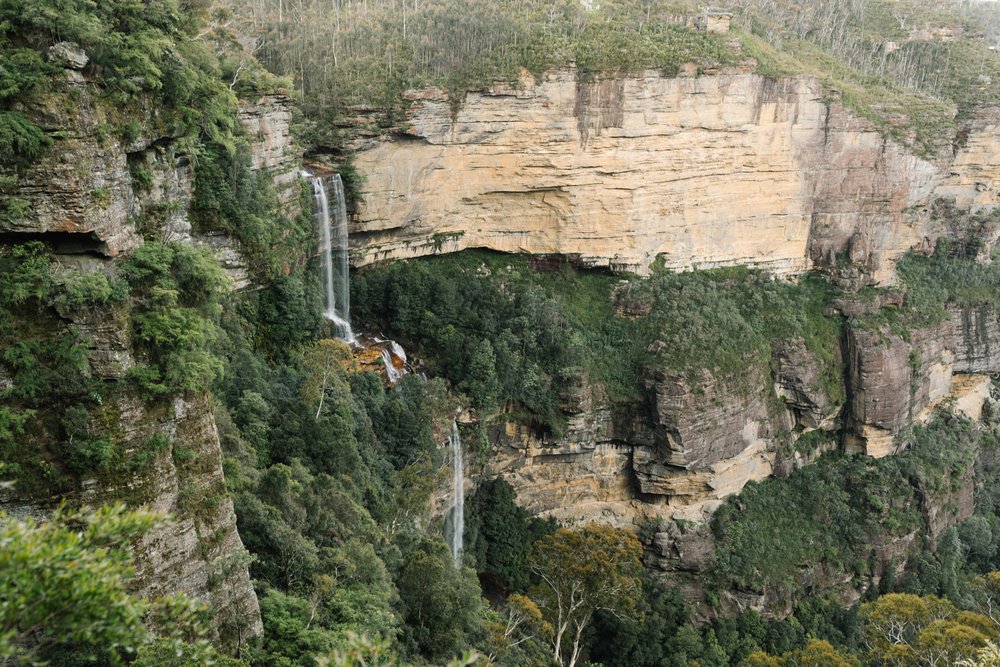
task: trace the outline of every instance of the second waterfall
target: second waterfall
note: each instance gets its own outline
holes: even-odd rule
[[[457,567],[461,568],[462,559],[464,524],[464,474],[462,454],[462,445],[457,423],[453,420],[449,443],[452,451],[453,481],[453,497],[451,543],[452,554]]]
[[[348,342],[353,342],[355,338],[350,322],[350,300],[348,238],[348,223],[343,183],[340,174],[334,174],[329,180],[333,194],[332,203],[328,195],[324,176],[316,176],[311,179],[315,206],[314,213],[319,233],[319,246],[321,261],[321,277],[325,293],[325,317],[334,324],[338,337]]]

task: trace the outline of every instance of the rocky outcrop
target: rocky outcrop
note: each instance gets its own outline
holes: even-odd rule
[[[986,305],[960,307],[953,306],[948,309],[952,326],[949,347],[953,351],[956,372],[971,373],[997,373],[1000,368],[1000,314],[993,308]]]
[[[564,522],[583,521],[592,516],[612,525],[631,526],[644,505],[638,498],[631,478],[631,449],[614,431],[623,418],[616,419],[602,387],[591,383],[582,375],[562,397],[562,408],[567,420],[567,428],[559,438],[541,436],[530,428],[512,421],[494,429],[489,433],[494,452],[482,473],[488,477],[503,475],[517,490],[518,502],[534,514],[552,516]]]
[[[797,339],[777,341],[773,347],[774,383],[774,393],[791,410],[795,425],[800,431],[807,431],[819,428],[832,428],[842,405],[834,401],[828,394],[824,386],[823,370],[819,361],[807,348],[803,339]],[[834,351],[838,367],[840,364],[840,352],[839,348]]]
[[[299,186],[303,152],[295,143],[291,135],[292,103],[287,95],[279,93],[260,97],[253,101],[242,101],[239,106],[238,117],[251,142],[252,166],[254,170],[265,170],[270,174],[281,201],[286,207],[286,216],[293,219],[299,212]]]
[[[912,423],[926,420],[935,406],[948,399],[956,401],[957,409],[975,419],[979,418],[984,401],[989,397],[989,388],[982,377],[1000,372],[1000,357],[994,353],[1000,334],[996,313],[989,306],[949,307],[949,317],[937,325],[912,331],[908,340],[885,329],[876,331],[850,326],[845,342],[849,401],[849,431],[846,444],[849,451],[863,452],[876,457],[894,453],[899,444],[895,436]]]
[[[895,260],[911,248],[929,249],[939,235],[963,239],[971,232],[934,212],[942,200],[954,208],[979,210],[999,204],[990,184],[999,174],[995,113],[982,111],[966,124],[953,147],[923,158],[850,111],[812,77],[764,78],[743,68],[699,76],[685,67],[676,79],[649,72],[585,79],[570,68],[469,93],[457,104],[440,88],[412,92],[405,121],[381,136],[358,134],[355,166],[367,177],[350,232],[354,265],[473,248],[571,256],[581,265],[645,272],[658,257],[669,270],[737,264],[764,267],[778,274],[794,274],[813,266],[824,266],[849,285],[893,282]],[[844,368],[845,383],[824,375],[824,365],[797,340],[774,342],[773,366],[746,380],[754,389],[729,387],[709,376],[693,381],[650,369],[646,386],[648,406],[626,413],[590,406],[572,416],[578,423],[561,438],[543,438],[516,428],[495,440],[501,452],[495,470],[509,472],[522,499],[535,511],[571,519],[567,502],[620,523],[637,525],[650,516],[700,518],[749,481],[802,465],[837,441],[828,437],[807,453],[793,447],[798,438],[815,429],[845,431],[846,448],[879,456],[894,452],[896,435],[948,396],[955,373],[981,372],[993,362],[988,330],[997,318],[968,312],[960,342],[951,322],[916,333],[910,339],[851,326],[841,349],[831,351]],[[900,294],[886,293],[878,304],[843,304],[845,319],[899,303]]]
[[[878,532],[870,536],[870,541],[849,545],[868,555],[854,563],[822,559],[800,563],[796,586],[771,588],[748,581],[745,588],[732,588],[715,591],[715,603],[707,604],[706,581],[710,581],[719,547],[717,533],[709,523],[663,522],[648,524],[643,534],[646,543],[645,564],[675,585],[703,619],[734,615],[749,609],[771,616],[784,617],[790,613],[797,596],[806,591],[822,591],[846,605],[855,604],[865,591],[877,585],[886,574],[899,575],[905,562],[917,554],[926,552],[928,542],[933,545],[944,530],[972,516],[974,491],[978,483],[975,461],[978,456],[983,464],[992,454],[988,451],[977,452],[973,441],[960,446],[973,446],[966,464],[938,471],[942,478],[912,476],[893,502],[904,502],[919,513],[921,528],[899,522],[883,527],[876,521]],[[990,397],[991,378],[983,375],[956,375],[948,394],[943,399],[956,412],[978,422]],[[737,504],[733,512],[745,511]]]
[[[236,518],[222,478],[221,449],[211,407],[206,397],[175,398],[168,413],[150,407],[126,391],[118,391],[94,420],[113,425],[114,445],[127,454],[129,474],[83,479],[78,490],[50,498],[24,497],[13,484],[0,488],[0,511],[19,517],[28,515],[43,518],[61,503],[92,508],[109,502],[122,501],[161,513],[164,518],[132,546],[136,573],[128,584],[136,595],[152,598],[183,593],[209,608],[215,631],[224,644],[235,651],[262,632],[259,606],[247,570],[249,560],[236,529]],[[166,447],[151,449],[158,442],[168,443]]]
[[[559,437],[541,436],[529,428],[512,423],[491,435],[494,450],[484,475],[503,474],[516,490],[520,502],[534,513],[557,517],[562,521],[590,521],[599,516],[602,522],[637,528],[653,518],[703,521],[725,498],[738,492],[749,482],[771,476],[783,443],[794,441],[803,432],[794,400],[775,401],[764,379],[767,368],[752,369],[745,377],[722,382],[706,372],[694,379],[653,367],[647,369],[643,405],[612,409],[599,385],[591,385],[585,378],[562,407],[568,419],[568,430]],[[827,428],[840,409],[808,381],[816,372],[817,360],[794,340],[781,349],[797,351],[784,359],[784,377],[828,411],[819,421]]]
[[[231,649],[240,649],[263,631],[257,599],[247,569],[250,559],[237,532],[232,500],[227,495],[222,472],[221,447],[210,401],[202,395],[189,400],[179,397],[174,400],[171,418],[160,427],[172,437],[172,451],[160,458],[150,476],[152,508],[169,514],[171,518],[135,546],[137,564],[134,588],[144,596],[183,593],[206,604],[211,611],[220,637]]]
[[[947,347],[946,327],[915,330],[909,342],[900,336],[886,331],[872,331],[849,326],[846,345],[849,404],[852,431],[847,448],[879,457],[894,453],[897,444],[895,437],[902,429],[910,425],[921,411],[941,400],[950,390],[954,366],[954,355]]]
[[[53,81],[52,88],[47,94],[35,96],[24,112],[49,135],[58,137],[56,147],[46,151],[28,168],[17,173],[17,197],[27,203],[27,212],[21,216],[0,218],[0,232],[16,234],[50,233],[59,237],[65,247],[75,251],[87,251],[113,256],[137,247],[142,240],[130,219],[133,191],[127,153],[144,150],[156,134],[151,130],[161,122],[153,110],[138,110],[143,123],[143,141],[108,136],[108,128],[113,126],[112,111],[97,101],[82,74],[72,67],[67,67],[62,81]]]
[[[914,155],[903,146],[888,139],[869,122],[855,116],[837,103],[828,106],[822,139],[815,137],[811,164],[805,167],[809,172],[811,223],[808,246],[809,259],[817,266],[834,266],[844,260],[863,269],[868,279],[881,283],[893,281],[894,260],[911,248],[918,247],[941,234],[929,217],[913,208],[934,198],[935,189],[947,173],[936,165]]]
[[[996,206],[1000,195],[997,184],[1000,171],[1000,109],[975,109],[971,119],[956,138],[956,149],[954,159],[947,175],[935,191],[935,195],[952,201],[959,207],[977,209]]]
[[[748,482],[774,475],[785,476],[837,447],[878,457],[895,453],[906,444],[898,437],[910,425],[928,421],[941,404],[978,421],[992,389],[987,374],[1000,371],[992,354],[998,342],[998,315],[984,308],[952,308],[950,317],[935,325],[912,331],[907,339],[888,331],[862,327],[859,320],[849,320],[840,350],[833,351],[845,386],[829,386],[838,382],[799,338],[773,342],[772,367],[749,368],[741,376],[722,383],[705,371],[697,379],[650,367],[645,374],[645,397],[639,405],[610,407],[602,389],[583,379],[563,405],[570,427],[559,437],[539,435],[527,427],[511,423],[491,436],[495,451],[484,475],[505,475],[528,510],[569,522],[595,520],[638,528],[655,519],[704,521],[724,499],[739,492]],[[842,303],[840,310],[853,318],[869,314],[870,307],[895,305],[899,296],[890,294],[876,304]]]
[[[77,481],[53,498],[42,489],[20,492],[15,484],[4,483],[0,489],[0,509],[15,515],[45,515],[62,501],[88,507],[116,500],[161,511],[167,516],[151,533],[132,546],[137,568],[132,588],[144,597],[183,593],[208,606],[220,638],[235,650],[262,632],[260,613],[248,571],[249,559],[238,534],[234,512],[224,484],[219,439],[209,396],[180,394],[149,403],[140,401],[126,375],[136,363],[128,302],[111,301],[108,305],[65,308],[58,305],[45,335],[55,337],[67,330],[86,352],[86,374],[101,380],[103,401],[90,410],[88,429],[103,435],[122,459],[121,469]],[[53,138],[53,145],[32,163],[0,168],[17,177],[16,195],[28,204],[21,217],[0,216],[0,244],[42,238],[55,252],[53,276],[57,284],[67,275],[103,272],[112,280],[118,275],[118,259],[149,239],[210,246],[238,288],[248,283],[245,266],[234,242],[223,234],[202,234],[193,229],[188,214],[194,187],[193,163],[174,136],[166,111],[139,103],[124,120],[121,111],[101,100],[85,77],[86,55],[71,45],[56,45],[49,53],[50,61],[64,65],[64,75],[47,93],[33,96],[30,105],[20,109]],[[283,94],[240,105],[239,119],[249,131],[253,166],[272,175],[288,207],[298,206],[297,172],[302,158],[289,136],[290,103]],[[0,369],[0,387],[11,387],[12,376]]]
[[[456,107],[442,90],[416,91],[401,131],[374,139],[358,138],[356,166],[367,177],[351,230],[354,265],[480,247],[509,251],[572,255],[585,264],[644,272],[658,256],[672,269],[740,264],[766,267],[778,273],[796,273],[816,263],[832,266],[845,259],[864,269],[867,281],[892,282],[894,260],[911,247],[923,247],[945,232],[930,216],[927,205],[941,197],[961,207],[993,207],[999,202],[991,184],[1000,176],[994,114],[980,113],[963,131],[964,143],[952,154],[921,159],[845,109],[811,77],[789,77],[773,80],[737,69],[713,76],[667,78],[652,72],[584,80],[570,69],[548,73],[540,82],[525,73],[516,85],[505,83],[467,94]]]
[[[770,440],[774,428],[764,392],[758,389],[764,384],[760,372],[752,370],[748,387],[719,382],[706,371],[694,387],[689,379],[652,370],[646,382],[651,404],[653,441],[651,445],[637,445],[633,453],[633,467],[641,493],[668,497],[670,505],[683,507],[685,515],[692,516],[717,504],[725,497],[739,491],[747,481],[767,477],[772,473],[773,451]]]

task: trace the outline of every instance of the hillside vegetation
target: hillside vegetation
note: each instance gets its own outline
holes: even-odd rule
[[[457,427],[470,455],[465,473],[475,478],[491,452],[490,432],[515,422],[549,444],[567,431],[566,398],[583,385],[600,387],[616,412],[648,410],[647,371],[693,380],[707,373],[741,391],[773,391],[774,344],[794,338],[816,359],[818,391],[837,406],[846,398],[836,351],[846,322],[836,307],[843,294],[818,273],[793,284],[744,267],[638,277],[582,270],[566,262],[475,251],[366,269],[352,277],[357,327],[398,337],[431,377],[412,372],[393,385],[360,364],[325,319],[307,188],[297,206],[283,204],[268,172],[252,169],[252,138],[237,122],[238,103],[294,85],[305,113],[295,128],[318,148],[339,148],[350,117],[376,106],[391,123],[409,86],[443,85],[456,94],[498,78],[574,62],[581,77],[652,66],[672,75],[686,61],[705,70],[755,57],[763,74],[814,72],[887,131],[932,153],[976,106],[994,100],[994,28],[981,8],[888,0],[742,3],[730,35],[708,34],[686,25],[690,3],[610,0],[593,9],[563,0],[0,0],[0,222],[27,219],[19,178],[58,153],[64,133],[47,131],[37,105],[55,96],[71,118],[79,96],[106,112],[101,140],[129,146],[144,132],[152,150],[171,149],[168,172],[188,170],[190,202],[168,192],[126,223],[140,240],[117,256],[65,253],[62,231],[0,234],[0,493],[16,516],[0,515],[0,665],[273,666],[438,665],[691,667],[990,663],[1000,637],[1000,490],[994,469],[1000,425],[990,411],[976,424],[943,406],[930,422],[899,434],[906,453],[881,459],[834,453],[803,469],[749,485],[704,525],[674,524],[714,539],[698,613],[681,590],[642,566],[663,526],[651,521],[636,532],[604,525],[566,526],[528,514],[508,480],[492,475],[469,486],[463,557],[457,561],[443,538],[453,491],[446,444]],[[233,506],[241,540],[204,585],[223,587],[227,568],[250,573],[263,620],[262,636],[250,636],[247,616],[222,616],[186,597],[155,594],[189,574],[180,566],[136,574],[147,539],[166,517],[135,508],[164,498],[197,533],[205,515]],[[932,257],[909,256],[899,264],[904,300],[850,324],[902,333],[943,320],[950,305],[1000,306],[1000,271],[942,243]],[[164,212],[184,206],[195,231],[229,234],[254,286],[232,293],[216,257],[204,248],[163,238]],[[96,373],[91,336],[72,324],[100,323],[123,341],[120,375]],[[771,595],[788,603],[769,617],[749,609],[723,618],[725,595]],[[957,525],[942,526],[959,485],[975,483],[975,512]],[[176,413],[204,408],[203,451],[178,432]],[[48,55],[61,41],[84,50],[90,63],[69,74]],[[984,36],[956,42],[911,33],[944,24]],[[877,563],[879,540],[918,545],[908,558]],[[192,538],[198,551],[216,550],[225,530],[214,527]],[[83,510],[55,509],[62,498],[129,503]],[[140,165],[128,173],[135,191],[151,191],[155,176]],[[144,600],[132,587],[143,573],[164,586]],[[84,96],[54,84],[75,76]]]
[[[664,0],[610,0],[590,5],[573,0],[428,0],[420,3],[403,0],[308,0],[293,3],[286,0],[223,0],[231,14],[228,20],[246,37],[245,42],[272,70],[294,76],[307,116],[319,122],[312,140],[335,147],[339,141],[328,122],[354,115],[358,107],[374,106],[399,111],[404,89],[430,85],[446,86],[459,99],[466,89],[482,86],[496,79],[515,80],[520,66],[538,74],[550,67],[575,63],[582,76],[652,67],[672,76],[685,61],[706,69],[756,58],[760,72],[769,75],[811,73],[842,95],[845,104],[896,137],[930,156],[949,146],[957,125],[975,106],[1000,102],[1000,58],[994,48],[1000,34],[1000,18],[992,3],[932,2],[925,0],[817,0],[813,2],[742,0],[725,6],[733,10],[733,31],[727,36],[696,31],[686,19],[702,10],[699,3]]]

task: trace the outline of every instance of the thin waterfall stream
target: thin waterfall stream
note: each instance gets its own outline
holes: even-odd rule
[[[461,568],[462,558],[464,523],[464,475],[462,455],[462,445],[457,423],[453,420],[451,433],[449,440],[453,457],[453,500],[451,547],[456,566]]]

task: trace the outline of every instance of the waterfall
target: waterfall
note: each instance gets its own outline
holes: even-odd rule
[[[461,566],[461,554],[463,547],[464,519],[464,476],[462,456],[462,445],[458,428],[457,422],[453,421],[451,434],[449,440],[453,456],[453,474],[454,502],[452,514],[452,524],[451,547],[457,568]]]
[[[387,340],[388,347],[384,347],[381,352],[382,362],[386,369],[386,376],[390,383],[394,385],[402,376],[406,375],[408,371],[406,365],[408,360],[405,350],[395,340]],[[394,364],[397,357],[401,363],[399,367]]]
[[[321,277],[325,293],[325,317],[336,326],[337,336],[348,342],[353,342],[355,338],[350,324],[349,303],[349,272],[347,242],[347,214],[342,180],[339,174],[335,174],[331,180],[333,187],[333,198],[332,217],[330,204],[323,176],[312,177],[315,208],[314,214],[319,232],[319,240],[321,259]]]
[[[391,353],[401,359],[404,365],[408,362],[406,353],[404,349],[401,345],[394,340],[390,340],[389,342]]]
[[[383,365],[385,369],[386,377],[390,384],[395,385],[398,381],[406,372],[405,368],[400,369],[394,365],[393,354],[388,348],[382,348],[380,355]]]
[[[346,326],[347,340],[354,340],[354,335],[350,323],[350,288],[348,238],[348,220],[343,182],[340,174],[334,174],[332,181],[333,185],[333,213],[335,225],[336,247],[333,257],[334,262],[339,274],[337,283],[336,302],[340,304],[339,312]]]

